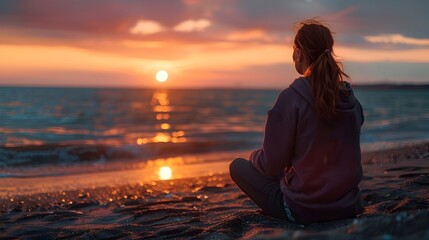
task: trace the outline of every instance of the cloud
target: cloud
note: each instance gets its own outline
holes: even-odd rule
[[[337,35],[342,44],[367,47],[371,44],[363,40],[362,36],[370,36],[377,35],[381,28],[384,33],[392,34],[399,32],[406,36],[417,38],[428,38],[428,32],[421,29],[421,23],[427,22],[426,10],[429,6],[429,1],[423,0],[414,0],[412,5],[406,2],[396,2],[392,4],[390,0],[380,0],[375,2],[371,0],[351,1],[326,0],[320,1],[272,1],[248,0],[171,0],[167,1],[133,0],[120,1],[114,0],[75,0],[71,1],[41,0],[36,1],[26,0],[0,0],[0,28],[7,28],[24,31],[31,35],[48,39],[56,38],[65,41],[72,40],[76,43],[83,42],[98,36],[113,39],[130,37],[130,28],[134,27],[138,21],[142,19],[156,22],[166,29],[173,29],[177,31],[165,31],[161,34],[154,34],[150,35],[151,40],[167,40],[181,38],[192,41],[217,40],[225,36],[232,31],[242,32],[257,29],[264,31],[274,41],[281,42],[285,35],[293,33],[293,23],[308,18],[319,16],[327,21]],[[383,21],[380,21],[380,12],[383,12]],[[203,37],[197,31],[206,31]],[[146,30],[137,30],[144,35]],[[180,34],[194,32],[198,34]]]
[[[175,32],[176,31],[183,32],[187,32],[202,31],[209,27],[211,24],[211,22],[209,20],[205,19],[201,19],[197,20],[187,20],[180,23],[174,27]]]
[[[274,32],[282,32],[291,31],[293,23],[302,20],[319,16],[323,19],[329,20],[336,19],[340,23],[346,24],[349,22],[347,17],[354,11],[354,7],[351,7],[350,4],[343,1],[313,1],[309,2],[305,1],[272,1],[248,0],[231,0],[224,4],[220,4],[213,12],[214,21],[223,25],[243,30],[256,28]]]
[[[140,20],[130,29],[130,33],[134,34],[138,34],[145,35],[152,34],[164,31],[164,27],[160,24],[158,22],[147,20]]]
[[[239,31],[233,32],[227,35],[226,38],[227,40],[236,41],[242,41],[257,40],[268,41],[270,40],[270,36],[265,33],[264,31],[260,30],[249,30],[247,31]]]
[[[92,35],[96,34],[106,36],[121,36],[129,34],[129,29],[137,23],[141,19],[154,21],[166,27],[171,27],[180,22],[188,18],[186,5],[180,0],[159,1],[143,0],[129,0],[125,1],[109,0],[94,0],[90,1],[82,0],[65,1],[47,0],[40,0],[36,2],[29,0],[2,0],[0,3],[0,27],[5,27],[20,28],[28,30],[40,29],[58,31],[69,31],[79,35],[85,34]]]
[[[380,0],[376,1],[370,0],[363,0],[359,1],[354,1],[357,7],[355,12],[352,13],[352,17],[358,22],[354,29],[350,29],[350,33],[357,30],[359,35],[378,35],[382,29],[384,33],[392,34],[400,32],[406,36],[418,37],[421,38],[428,37],[428,31],[422,29],[422,24],[428,21],[427,9],[429,9],[429,1],[425,0],[402,1]],[[342,1],[345,3],[349,1]]]
[[[413,63],[429,63],[429,48],[409,49],[371,49],[355,48],[343,46],[338,46],[335,48],[335,52],[342,59],[345,61],[362,62],[370,63],[373,62],[390,62]]]
[[[374,43],[379,43],[398,44],[414,45],[419,46],[429,46],[429,39],[420,39],[403,36],[402,34],[379,34],[381,35],[371,36],[365,36],[364,38],[367,42]]]
[[[99,70],[101,71],[105,69],[118,70],[118,71],[126,69],[137,60],[127,57],[117,56],[105,53],[96,53],[92,51],[72,47],[46,46],[14,45],[0,45],[0,52],[9,58],[0,58],[0,68],[7,69],[13,69],[18,72],[22,69],[47,69],[90,70]]]
[[[25,71],[12,71],[8,69],[4,69],[0,66],[1,71],[0,76],[5,79],[8,79],[8,82],[0,82],[0,86],[4,85],[21,86],[19,85],[30,86],[83,86],[106,87],[140,86],[141,87],[148,84],[137,77],[140,77],[129,73],[121,71],[109,70],[105,69],[101,71],[84,69],[82,70],[42,69],[28,69]]]

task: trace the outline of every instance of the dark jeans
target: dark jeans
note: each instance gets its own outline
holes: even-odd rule
[[[252,199],[263,211],[265,213],[270,216],[282,219],[288,219],[283,200],[283,195],[280,189],[280,182],[263,175],[254,167],[250,161],[242,158],[237,158],[232,161],[229,168],[231,177],[244,193]]]

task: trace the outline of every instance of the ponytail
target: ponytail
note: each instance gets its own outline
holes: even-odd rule
[[[325,120],[329,121],[335,118],[336,114],[336,104],[338,101],[340,88],[339,83],[342,82],[344,77],[349,78],[349,76],[343,72],[341,63],[336,61],[333,54],[332,49],[334,43],[331,32],[328,28],[313,20],[311,23],[303,23],[295,38],[295,45],[299,47],[307,58],[309,66],[304,75],[310,79],[315,105],[316,111],[319,117]]]
[[[340,63],[335,60],[330,50],[326,49],[316,60],[309,68],[309,76],[311,83],[313,94],[315,101],[316,110],[319,116],[324,119],[329,121],[335,118],[336,112],[336,104],[338,101],[340,88],[338,83],[343,81],[343,76],[348,77],[348,75],[343,72],[340,67]]]

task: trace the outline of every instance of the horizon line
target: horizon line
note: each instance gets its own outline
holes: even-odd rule
[[[274,90],[283,89],[289,86],[278,87],[274,87],[251,86],[247,87],[243,86],[205,86],[185,87],[149,86],[116,86],[108,85],[104,86],[98,85],[55,85],[48,84],[44,85],[42,84],[38,85],[24,84],[0,84],[0,88],[4,87],[9,88],[14,88],[12,87],[21,88],[59,88],[92,89],[154,89],[177,90],[216,90],[234,89],[241,90]],[[361,88],[362,87],[372,87],[376,88],[391,87],[397,88],[402,87],[418,87],[429,88],[429,83],[393,83],[379,82],[377,83],[364,83],[352,84],[353,87]]]

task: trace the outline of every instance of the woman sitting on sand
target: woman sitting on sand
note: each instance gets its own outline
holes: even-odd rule
[[[347,76],[340,68],[341,64],[333,58],[333,38],[331,32],[327,27],[316,21],[307,21],[301,23],[294,40],[293,55],[296,71],[303,76],[295,80],[290,86],[281,92],[268,114],[262,148],[253,152],[250,157],[250,161],[240,158],[235,159],[230,166],[231,177],[242,190],[267,214],[273,217],[285,219],[302,224],[354,217],[362,211],[360,192],[358,185],[362,177],[360,142],[360,131],[364,118],[361,105],[354,96],[350,84],[342,79]]]

